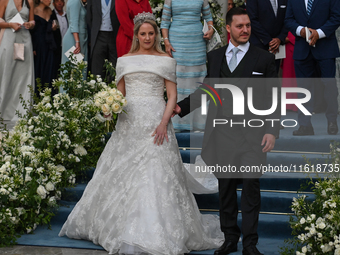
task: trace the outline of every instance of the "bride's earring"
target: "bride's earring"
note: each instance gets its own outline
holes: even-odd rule
[[[136,39],[137,43],[139,41],[137,37]]]

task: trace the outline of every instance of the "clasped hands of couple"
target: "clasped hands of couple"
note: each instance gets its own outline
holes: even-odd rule
[[[167,124],[162,121],[161,122],[153,133],[152,136],[154,136],[154,144],[161,145],[163,144],[164,138],[165,138],[167,142],[169,142],[167,132]],[[275,142],[276,139],[274,135],[270,134],[265,134],[262,139],[261,146],[264,146],[261,151],[264,153],[269,152],[274,148]],[[181,113],[181,109],[177,103],[175,107],[171,116],[172,118],[176,115]]]

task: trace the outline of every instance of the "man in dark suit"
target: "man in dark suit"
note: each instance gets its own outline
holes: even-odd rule
[[[280,120],[280,107],[268,116],[258,116],[254,114],[245,106],[244,116],[234,115],[233,99],[231,93],[226,89],[219,89],[218,93],[223,103],[221,107],[210,101],[204,136],[201,156],[208,166],[231,166],[238,170],[234,173],[218,174],[219,184],[220,215],[221,229],[225,235],[225,243],[215,251],[215,255],[224,255],[236,251],[241,231],[237,224],[238,211],[236,190],[239,183],[243,183],[241,203],[242,215],[243,255],[261,255],[256,246],[258,239],[257,229],[260,206],[260,188],[259,179],[261,173],[248,174],[241,172],[244,167],[260,166],[266,164],[266,153],[274,147],[275,139],[279,133],[280,125],[279,120],[272,124],[263,120],[268,119]],[[250,20],[246,10],[237,7],[230,10],[226,17],[226,28],[230,35],[230,44],[208,54],[208,78],[215,78],[220,79],[220,83],[227,84],[232,84],[238,87],[247,98],[249,88],[253,88],[253,104],[256,109],[270,109],[272,102],[272,89],[278,83],[272,81],[277,79],[267,79],[277,77],[274,55],[249,43],[249,39],[251,32]],[[173,111],[183,117],[191,111],[201,106],[201,97],[207,87],[203,84],[200,88],[179,103]],[[255,128],[245,124],[253,119],[259,119],[264,121],[264,125]],[[217,119],[230,123],[234,123],[236,125],[214,125]],[[205,79],[204,83],[209,83],[210,79]],[[231,80],[224,80],[223,78],[234,78]]]
[[[338,133],[337,116],[338,103],[337,102],[338,91],[334,77],[336,72],[335,59],[340,56],[335,31],[340,25],[340,0],[289,0],[286,14],[285,25],[296,38],[293,56],[296,76],[298,78],[311,78],[315,73],[315,69],[319,70],[321,81],[324,85],[324,97],[327,102],[326,116],[328,123],[328,134],[335,135]],[[299,110],[298,115],[299,129],[294,131],[293,134],[298,136],[307,135],[314,135],[314,131],[311,122],[311,115],[305,115]],[[304,105],[310,113],[313,112],[313,85],[311,80],[299,79],[298,86],[308,89],[312,95],[312,99]],[[306,27],[310,32],[310,43],[306,42]]]
[[[65,4],[64,0],[53,0],[53,2],[54,10],[52,11],[51,18],[52,20],[56,20],[58,22],[58,26],[56,30],[54,31],[53,32],[54,39],[57,47],[55,51],[54,52],[54,69],[55,75],[54,73],[53,77],[58,77],[62,56],[62,39],[64,36],[68,28],[68,22],[66,14],[63,9]],[[53,89],[52,95],[58,93],[58,89]]]
[[[252,28],[252,32],[250,38],[250,43],[254,45],[274,53],[275,54],[278,50],[280,45],[285,43],[285,40],[288,34],[288,30],[285,28],[284,23],[287,4],[287,0],[248,0],[247,5],[247,11],[249,15],[251,22]],[[276,60],[277,67],[277,71],[279,71],[280,64],[280,60]]]
[[[105,59],[107,59],[115,66],[117,61],[116,40],[117,33],[119,28],[119,22],[116,14],[115,7],[115,0],[88,0],[87,9],[87,21],[91,31],[91,40],[90,38],[91,48],[90,56],[91,62],[91,67],[92,73],[96,75],[100,75],[104,78],[106,74],[104,68]],[[110,81],[113,77],[109,77]]]

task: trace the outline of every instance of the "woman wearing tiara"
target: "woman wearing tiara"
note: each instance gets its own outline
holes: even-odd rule
[[[128,54],[118,59],[116,73],[118,88],[126,97],[128,104],[126,110],[128,114],[121,114],[111,138],[108,142],[97,164],[96,170],[92,179],[87,186],[81,199],[70,214],[59,235],[66,235],[71,238],[89,240],[104,247],[110,254],[165,254],[174,255],[187,253],[191,250],[205,250],[219,247],[223,241],[224,237],[221,231],[218,217],[211,215],[201,215],[193,195],[188,187],[194,183],[187,173],[182,163],[173,127],[170,118],[176,103],[176,61],[161,50],[159,32],[153,15],[149,13],[144,13],[136,16],[134,20],[134,33],[132,47]],[[167,105],[163,96],[164,86],[166,86],[168,99]],[[193,189],[206,190],[197,183]]]

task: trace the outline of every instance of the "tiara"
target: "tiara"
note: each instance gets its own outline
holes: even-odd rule
[[[150,20],[156,21],[156,20],[153,14],[149,12],[142,12],[144,13],[140,13],[135,16],[133,20],[134,24],[135,24],[139,21]]]

